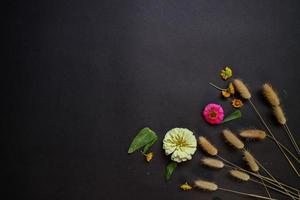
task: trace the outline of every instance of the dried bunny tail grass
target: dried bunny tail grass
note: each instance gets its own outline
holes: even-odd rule
[[[266,132],[262,131],[263,130],[253,129],[249,129],[247,130],[243,130],[242,133],[241,131],[239,135],[244,138],[251,139],[253,139],[262,140],[266,138]]]
[[[283,111],[281,107],[279,106],[275,106],[274,108],[273,106],[273,111],[276,118],[278,122],[282,125],[286,124],[287,120]]]
[[[277,94],[274,90],[270,84],[266,83],[262,86],[262,88],[263,94],[269,103],[273,106],[279,106],[280,104],[280,100]]]
[[[209,167],[214,168],[220,169],[224,167],[224,163],[221,161],[217,159],[210,158],[204,157],[206,158],[201,159],[201,162],[205,165]]]
[[[243,149],[244,147],[244,143],[234,134],[228,129],[224,129],[223,131],[223,135],[227,142],[228,142],[233,146],[238,149]]]
[[[200,135],[198,142],[200,146],[201,146],[203,150],[207,152],[208,154],[212,156],[216,156],[218,153],[218,152],[217,148],[212,145],[205,137],[201,136]]]
[[[246,173],[242,172],[238,170],[230,170],[229,172],[231,176],[232,176],[238,179],[243,181],[247,181],[250,180],[250,176]]]
[[[218,189],[224,191],[241,195],[245,196],[252,197],[259,199],[275,200],[277,200],[269,197],[266,197],[254,194],[242,192],[230,189],[222,188],[223,187],[218,187],[218,185],[212,182],[199,179],[194,181],[194,187],[196,187],[203,190],[212,192],[218,190]]]
[[[253,172],[257,172],[259,171],[259,167],[256,162],[254,157],[253,157],[251,153],[246,150],[244,151],[244,155],[243,159],[246,161],[250,168]]]
[[[218,189],[218,185],[216,185],[216,184],[212,182],[206,181],[199,179],[195,181],[194,182],[194,183],[197,188],[209,191],[216,191]]]
[[[251,98],[251,94],[248,89],[246,85],[239,79],[235,79],[233,82],[234,85],[237,90],[244,99],[249,99]]]

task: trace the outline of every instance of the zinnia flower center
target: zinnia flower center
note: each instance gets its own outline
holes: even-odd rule
[[[187,146],[186,141],[182,138],[177,138],[175,143],[177,147],[182,147]]]
[[[217,113],[213,108],[209,113],[209,118],[213,119],[217,118]]]

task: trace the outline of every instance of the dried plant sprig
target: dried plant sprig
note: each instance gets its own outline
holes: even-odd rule
[[[228,129],[224,129],[226,130],[223,130],[223,134],[227,142],[228,142],[237,149],[244,149],[242,150],[246,151],[244,148],[244,143],[234,134]],[[269,192],[267,187],[265,185],[265,189],[269,197],[271,198],[271,196]],[[263,180],[261,178],[262,183],[265,184]],[[247,155],[246,154],[245,159],[247,159]],[[258,170],[257,173],[259,173]],[[252,164],[251,166],[253,166]]]
[[[201,158],[201,162],[205,165],[212,168],[220,169],[224,167],[224,163],[221,161],[220,160],[206,157],[202,159]]]
[[[258,175],[260,175],[259,170],[259,166],[257,164],[255,159],[249,151],[245,150],[244,151],[244,155],[243,159],[245,160],[252,171],[258,173]],[[262,178],[261,180],[269,197],[271,198],[271,196]]]
[[[249,151],[245,150],[244,152],[244,156],[243,158],[247,163],[250,168],[253,172],[257,172],[259,171],[259,167],[256,162],[255,158],[253,156]]]
[[[201,136],[200,136],[198,140],[199,145],[201,146],[203,150],[209,154],[209,155],[214,156],[218,154],[218,152],[217,148],[210,143],[205,137]]]
[[[274,108],[273,106],[273,111],[276,118],[279,124],[283,125],[286,124],[287,120],[283,111],[281,107],[282,106],[275,106]]]
[[[241,131],[239,135],[244,138],[249,139],[253,139],[262,140],[266,138],[266,132],[261,130],[255,129],[247,129],[249,130],[245,130]]]
[[[270,177],[271,178],[278,184],[278,186],[286,192],[286,194],[290,196],[294,199],[291,195],[289,191],[285,188],[283,186],[268,170],[257,160],[254,158],[257,164],[267,173]],[[264,184],[265,188],[266,186],[264,180],[261,178],[262,184]]]
[[[283,111],[282,107],[280,106],[280,102],[279,98],[277,94],[274,90],[270,84],[264,84],[263,87],[263,93],[266,98],[268,101],[273,107],[273,112],[278,122],[278,123],[282,125],[290,140],[298,155],[300,156],[300,150],[299,146],[293,136],[293,135],[289,129],[287,124],[287,120]]]
[[[250,180],[250,176],[246,173],[238,170],[231,170],[229,171],[230,175],[238,179],[243,181],[247,181]]]
[[[251,94],[249,90],[245,84],[239,79],[235,79],[233,82],[234,85],[237,90],[244,99],[249,99],[251,98]]]
[[[259,112],[256,107],[251,100],[250,98],[249,100],[250,104],[254,110],[265,127],[268,131],[270,135],[270,136],[274,141],[286,159],[298,177],[300,177],[300,175],[298,171],[287,155],[285,151],[284,151],[282,146],[283,146],[276,138],[269,127],[268,126],[265,121],[262,117],[260,113]],[[288,152],[289,154],[293,154],[289,151]],[[287,149],[286,147],[285,149]]]
[[[269,83],[265,83],[262,87],[263,94],[269,103],[273,106],[279,106],[280,104],[280,100],[277,94],[277,93]]]
[[[246,151],[244,148],[244,143],[234,134],[228,129],[224,129],[226,130],[223,130],[223,134],[227,142],[228,142],[237,149],[244,149],[242,150]],[[269,192],[267,187],[264,184],[265,188],[265,189],[269,197],[271,198],[271,196]],[[249,159],[247,159],[247,156],[249,155],[246,155],[244,159],[246,159],[246,161],[251,161],[251,156],[252,158],[251,154]],[[262,183],[265,184],[263,180],[261,178]],[[257,172],[259,175],[258,169]],[[248,154],[250,153],[246,153],[244,154]],[[253,165],[253,164],[251,165],[252,167]],[[251,162],[249,163],[251,164]]]
[[[290,160],[286,153],[287,153],[291,156],[299,163],[300,163],[299,159],[287,148],[283,145],[277,140],[272,132],[260,114],[256,107],[253,103],[251,99],[251,94],[246,86],[241,80],[237,79],[235,79],[234,82],[233,82],[237,90],[243,98],[249,100],[251,106],[254,110],[265,127],[268,131],[270,135],[266,135],[269,136],[274,141],[292,168],[299,178],[300,176],[300,175],[297,170],[293,164]],[[299,151],[299,156],[300,154],[300,150],[298,147]],[[286,124],[286,129],[288,129],[287,125]]]
[[[234,134],[228,129],[224,129],[223,131],[223,135],[227,142],[228,142],[237,149],[243,149],[244,147],[244,143]]]
[[[210,191],[216,191],[218,189],[218,185],[212,182],[199,179],[197,180],[195,180],[194,183],[195,187],[196,187],[203,190]]]
[[[237,169],[246,173],[250,174],[255,177],[266,182],[267,182],[275,187],[279,188],[285,191],[286,191],[287,195],[291,196],[289,194],[295,195],[299,194],[299,190],[293,187],[278,181],[262,175],[255,172],[256,173],[247,170],[219,156],[218,157],[226,163],[228,163],[223,165],[226,165],[224,166],[234,170],[236,170]],[[262,181],[261,184],[265,186],[265,185]]]
[[[299,193],[298,190],[295,189],[285,184],[281,183],[274,178],[261,164],[262,169],[264,169],[268,174],[268,175],[272,177],[274,179],[270,179],[266,177],[262,176],[261,175],[259,172],[254,173],[246,170],[234,164],[218,155],[216,155],[219,159],[229,164],[224,166],[232,168],[231,167],[233,166],[238,169],[244,171],[248,173],[250,173],[261,180],[261,184],[264,185],[264,186],[269,197],[271,198],[271,196],[265,184],[265,179],[269,180],[267,181],[272,183],[277,187],[278,187],[283,190],[287,192],[285,193],[290,196],[290,191],[282,186],[283,184],[286,188],[287,187],[291,188]],[[252,156],[256,163],[257,162],[259,165],[260,163]],[[274,182],[274,183],[272,182],[273,180]],[[244,150],[245,152],[245,149]]]
[[[276,144],[294,171],[297,175],[299,178],[300,176],[300,175],[298,171],[290,160],[286,153],[281,146],[281,145],[276,138],[264,120],[258,110],[254,104],[251,99],[251,93],[250,93],[248,88],[247,87],[241,80],[237,79],[236,78],[233,82],[237,90],[244,99],[247,99],[254,110],[265,127],[268,131],[270,135],[274,140]]]
[[[263,179],[265,181],[274,186],[284,190],[288,193],[293,194],[291,193],[296,194],[295,192],[300,193],[299,192],[299,190],[293,187],[278,181],[262,175],[255,172],[256,173],[247,170],[225,159],[219,156],[218,157],[226,163],[228,164],[224,164],[225,166],[226,167],[227,167],[234,170],[238,169],[239,170],[252,175],[257,178],[261,180]],[[263,183],[262,183],[263,185],[265,184]],[[293,190],[294,192],[292,192]]]
[[[297,193],[290,192],[290,193],[283,191],[285,190],[279,189],[271,185],[268,185],[256,180],[250,178],[249,180],[252,182],[265,186],[273,190],[285,195],[289,196],[294,199],[297,198],[295,199],[299,199],[299,197]]]
[[[218,190],[218,189],[220,190],[229,192],[245,196],[248,196],[256,198],[261,199],[275,200],[275,199],[258,195],[254,194],[246,193],[238,191],[225,188],[220,187],[216,184],[212,182],[199,179],[197,180],[195,180],[194,183],[195,187],[196,187],[203,190],[212,192]]]
[[[270,84],[264,84],[263,87],[263,91],[264,95],[269,102],[273,107],[273,112],[279,124],[283,125],[283,127],[288,136],[298,155],[300,155],[300,149],[298,145],[288,127],[286,122],[287,122],[285,115],[280,105],[280,101],[278,96],[276,92],[275,92]]]
[[[239,180],[247,182],[247,181],[251,181],[258,184],[263,185],[265,187],[267,187],[273,190],[289,196],[294,197],[295,193],[294,193],[291,195],[288,193],[274,187],[266,184],[263,182],[258,181],[251,179],[249,174],[246,173],[239,170],[230,170],[229,173],[231,176]]]
[[[228,129],[224,129],[226,130],[223,130],[223,134],[227,142],[228,142],[237,149],[244,149],[242,150],[246,151],[244,148],[245,145],[244,144],[238,137],[229,130]],[[269,197],[271,198],[271,194],[269,193],[268,189],[265,184],[262,178],[261,180],[265,187],[265,189]],[[246,161],[249,161],[248,165],[250,165],[251,164],[251,160],[252,155],[248,156],[251,158],[247,159],[247,156],[249,155],[246,155],[244,159],[246,159]],[[254,165],[252,163],[251,167]],[[244,154],[249,154],[250,153],[246,153]],[[258,169],[257,172],[259,175]],[[252,167],[251,169],[253,169]],[[254,161],[255,163],[255,160]]]
[[[252,154],[248,151],[244,149],[244,153],[243,151],[244,156],[243,159],[245,160],[252,171],[258,173],[256,174],[260,175],[259,171],[259,167],[257,163],[257,161]],[[263,179],[261,179],[262,182],[269,197],[271,198],[271,196],[265,184]]]

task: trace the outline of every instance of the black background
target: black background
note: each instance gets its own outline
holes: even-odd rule
[[[300,142],[300,136],[297,132],[300,112],[299,80],[300,70],[299,1],[210,1],[62,1],[11,1],[2,7],[7,11],[2,19],[6,35],[4,43],[6,64],[2,66],[10,72],[2,74],[3,98],[2,143],[1,179],[5,180],[4,195],[8,194],[10,199],[82,199],[235,199],[248,199],[220,191],[213,193],[198,191],[182,192],[177,187],[182,183],[199,177],[214,181],[221,186],[247,192],[266,195],[262,187],[249,183],[238,183],[228,177],[226,169],[219,171],[211,170],[201,166],[198,161],[204,154],[198,150],[193,160],[179,166],[169,183],[164,182],[164,168],[168,161],[161,149],[161,141],[166,131],[174,127],[185,127],[194,131],[197,136],[205,135],[218,147],[223,157],[242,165],[241,154],[226,147],[220,135],[223,126],[208,126],[202,119],[201,112],[206,103],[215,102],[222,104],[227,114],[233,111],[229,101],[222,101],[217,90],[207,84],[211,81],[223,87],[227,84],[219,78],[219,72],[223,65],[231,65],[235,77],[241,77],[251,89],[254,101],[276,134],[284,144],[289,145],[285,132],[274,122],[270,109],[261,97],[260,88],[264,82],[271,82],[278,91],[289,120],[290,128],[294,131],[296,139]],[[267,140],[260,142],[249,142],[246,146],[279,179],[299,188],[299,181],[273,142]],[[128,155],[127,149],[134,135],[144,126],[149,126],[161,137],[153,149],[156,155],[149,165],[139,153]],[[263,128],[247,102],[242,109],[243,118],[225,125],[235,132],[247,128]]]

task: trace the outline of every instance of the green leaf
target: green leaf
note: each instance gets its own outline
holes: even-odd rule
[[[166,181],[169,181],[171,179],[171,175],[172,175],[177,166],[177,163],[175,162],[171,162],[167,165],[166,169],[165,176]]]
[[[227,116],[226,116],[222,122],[222,124],[228,122],[232,120],[237,119],[242,117],[242,114],[240,110],[237,110],[235,111]]]
[[[139,131],[139,132],[135,137],[132,142],[128,150],[128,153],[132,153],[138,149],[148,144],[153,141],[157,137],[156,133],[151,130],[150,128],[146,127]]]
[[[154,144],[158,139],[157,135],[155,139],[154,139],[149,143],[144,146],[143,153],[146,154],[149,149],[150,149],[153,144],[154,146]]]

